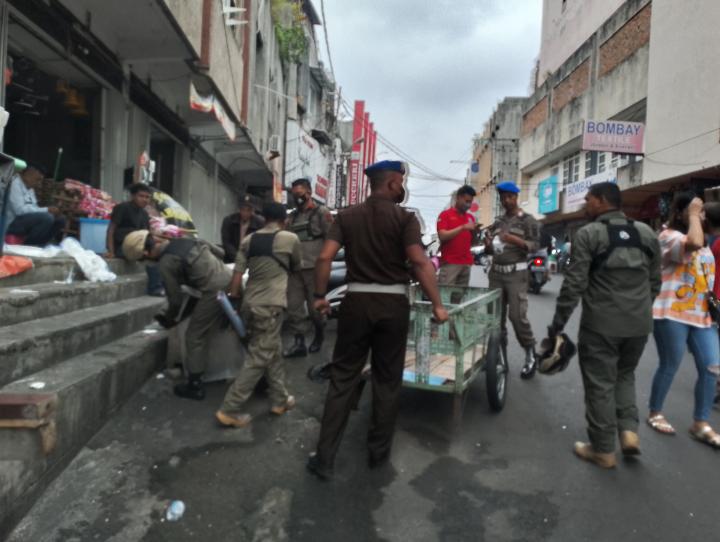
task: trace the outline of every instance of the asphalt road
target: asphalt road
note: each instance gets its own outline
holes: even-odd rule
[[[719,453],[690,439],[685,430],[690,424],[695,369],[687,358],[668,397],[666,413],[679,435],[667,438],[641,426],[642,454],[637,460],[623,461],[611,472],[577,460],[571,452],[573,441],[585,438],[582,384],[576,363],[563,374],[522,382],[518,376],[523,354],[512,340],[510,350],[512,375],[506,407],[499,415],[489,412],[481,376],[472,387],[460,429],[452,431],[450,398],[429,392],[404,390],[391,466],[375,471],[367,470],[364,442],[369,407],[367,391],[359,412],[353,414],[338,458],[335,480],[326,484],[305,473],[304,462],[316,439],[325,386],[310,383],[304,376],[307,366],[329,355],[331,344],[318,356],[288,363],[290,388],[298,398],[298,408],[280,419],[270,418],[266,397],[254,397],[248,408],[257,417],[248,429],[221,430],[212,417],[226,386],[212,385],[207,400],[197,404],[172,397],[169,380],[151,379],[100,432],[58,478],[9,540],[13,541],[286,541],[582,541],[715,540],[720,518],[717,507]],[[556,277],[529,305],[535,332],[545,330],[561,280]],[[656,360],[655,346],[650,340],[638,371],[638,402],[643,416]],[[178,522],[163,521],[165,507],[170,499],[182,499],[188,509]],[[711,422],[720,427],[720,413],[715,409]],[[577,334],[577,313],[568,329]]]

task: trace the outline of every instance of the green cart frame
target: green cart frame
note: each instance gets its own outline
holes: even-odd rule
[[[405,371],[403,377],[403,386],[454,395],[453,418],[457,424],[461,419],[468,388],[481,372],[485,372],[488,401],[492,410],[499,413],[504,407],[507,391],[508,364],[505,345],[501,333],[501,291],[482,288],[440,286],[440,294],[450,317],[448,322],[438,325],[432,321],[432,304],[424,298],[419,288],[411,288],[410,295],[411,310]],[[429,363],[418,363],[418,349],[426,351]]]

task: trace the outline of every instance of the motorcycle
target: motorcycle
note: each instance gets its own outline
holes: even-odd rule
[[[529,255],[528,265],[529,281],[529,291],[535,294],[539,294],[543,285],[549,281],[549,275],[547,261],[547,255],[539,253]]]

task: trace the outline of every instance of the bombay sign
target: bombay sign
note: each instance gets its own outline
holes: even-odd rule
[[[582,151],[593,151],[610,152],[624,154],[643,154],[644,123],[617,121],[605,121],[585,120],[583,129]]]

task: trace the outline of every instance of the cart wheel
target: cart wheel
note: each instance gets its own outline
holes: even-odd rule
[[[500,412],[504,407],[507,391],[508,362],[507,361],[506,348],[502,345],[500,335],[496,333],[490,336],[485,362],[486,384],[488,399],[491,409],[496,412]]]

